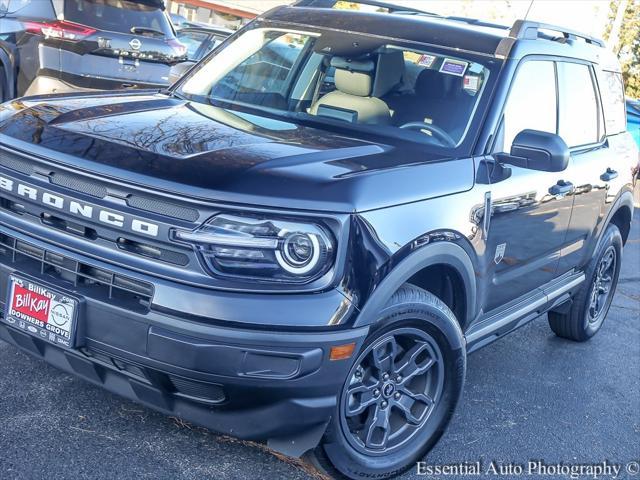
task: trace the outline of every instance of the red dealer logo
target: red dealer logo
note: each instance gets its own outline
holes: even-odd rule
[[[50,298],[48,297],[26,289],[20,285],[14,284],[14,295],[12,304],[13,310],[33,318],[44,323],[48,322],[50,303]]]

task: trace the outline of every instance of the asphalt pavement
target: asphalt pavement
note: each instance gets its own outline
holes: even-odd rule
[[[425,460],[432,465],[455,465],[466,462],[471,470],[477,461],[485,472],[493,465],[513,469],[539,459],[547,465],[609,462],[623,465],[640,459],[640,212],[636,213],[634,227],[625,250],[622,276],[613,305],[600,334],[582,345],[556,338],[543,317],[470,356],[465,393],[449,430]],[[0,341],[0,479],[155,479],[188,480],[219,479],[318,479],[317,475],[306,465],[274,455],[261,446],[222,437],[134,404],[61,372]],[[418,476],[415,469],[403,478],[489,478],[473,476]],[[518,478],[513,471],[501,478]],[[632,478],[623,471],[618,478]]]

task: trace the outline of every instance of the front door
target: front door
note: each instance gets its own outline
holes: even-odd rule
[[[488,312],[517,299],[552,281],[557,276],[557,267],[571,217],[573,199],[571,186],[566,184],[565,172],[542,172],[509,165],[510,174],[484,187],[491,190],[492,214],[486,241],[487,276],[488,286],[484,296],[484,311]],[[524,129],[529,129],[557,133],[557,95],[555,67],[553,61],[539,60],[525,60],[519,66],[512,84],[504,111],[495,152],[509,152],[514,137]]]

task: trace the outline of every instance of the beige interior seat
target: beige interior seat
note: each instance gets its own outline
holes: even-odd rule
[[[350,60],[340,57],[333,57],[330,64],[335,68],[335,82],[336,90],[325,95],[315,102],[309,110],[310,114],[347,121],[352,123],[380,125],[388,125],[391,120],[391,113],[385,102],[371,95],[375,84],[373,76],[376,64],[371,60]]]

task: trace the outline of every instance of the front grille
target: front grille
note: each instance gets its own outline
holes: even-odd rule
[[[111,355],[93,348],[80,348],[81,353],[94,362],[98,362],[109,367],[113,367],[134,377],[139,381],[153,386],[168,394],[211,406],[223,403],[227,398],[223,385],[189,379],[155,370],[142,365],[134,364],[121,358],[117,358]]]
[[[223,402],[225,399],[225,393],[223,388],[221,385],[196,381],[187,379],[173,375],[168,375],[169,379],[175,390],[175,393],[197,401],[215,404]]]
[[[127,198],[127,204],[131,207],[150,212],[178,219],[194,222],[199,219],[199,212],[195,209],[174,204],[169,202],[159,201],[157,199],[136,195],[132,195]]]
[[[12,154],[1,149],[0,154],[0,165],[12,170],[19,172],[26,175],[31,175],[33,172],[33,167],[31,163],[27,160],[17,155]]]
[[[61,186],[74,191],[83,193],[96,198],[103,198],[107,196],[108,192],[106,187],[98,182],[94,182],[82,179],[77,176],[61,172],[55,172],[49,176],[51,183],[55,185]]]
[[[69,173],[63,170],[46,165],[44,176],[48,177],[51,184],[64,188],[73,192],[82,193],[98,199],[104,199],[110,194],[116,197],[122,197],[122,188],[111,188],[107,182],[86,178],[80,175]],[[199,219],[200,213],[198,209],[168,201],[163,198],[147,195],[140,195],[136,193],[131,193],[126,196],[128,206],[140,210],[194,223]],[[3,148],[0,151],[0,165],[17,172],[30,176],[36,171],[33,161],[26,157],[11,152]]]
[[[148,312],[153,295],[153,286],[148,283],[117,274],[106,269],[94,267],[67,257],[38,247],[5,234],[0,234],[0,261],[6,264],[19,264],[20,271],[34,275],[40,275],[71,284],[85,296],[103,300],[114,300],[134,311]]]

